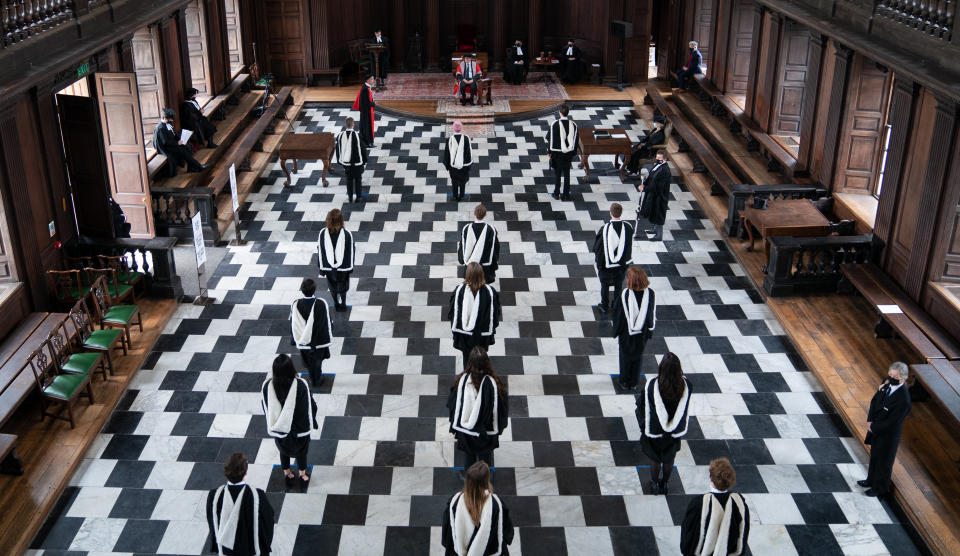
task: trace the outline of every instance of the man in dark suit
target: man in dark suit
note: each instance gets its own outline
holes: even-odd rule
[[[509,48],[506,66],[504,72],[505,81],[519,86],[526,79],[528,64],[528,57],[520,39],[516,39],[514,45]]]
[[[387,77],[390,64],[391,52],[389,39],[383,35],[382,30],[378,27],[374,33],[374,37],[370,44],[375,43],[385,47],[380,56],[380,62],[379,75],[375,75],[385,82]],[[372,71],[376,72],[375,66]],[[375,65],[375,60],[371,62]]]
[[[638,213],[637,237],[642,229],[645,233],[644,238],[653,241],[661,241],[668,206],[671,174],[666,158],[665,151],[661,150],[656,153],[656,162],[646,179],[637,188],[642,194],[642,198]],[[647,229],[645,225],[641,225],[644,218],[651,225],[652,229]]]
[[[188,88],[185,92],[185,99],[180,108],[182,128],[190,130],[194,132],[200,144],[206,143],[207,148],[216,148],[217,146],[213,140],[216,130],[216,126],[204,115],[196,98],[198,90],[194,88]]]
[[[689,49],[689,56],[686,65],[676,73],[678,84],[677,92],[685,92],[685,84],[686,80],[696,74],[701,74],[702,55],[698,49],[698,43],[695,41],[690,41],[688,45]]]
[[[654,128],[633,148],[628,166],[628,170],[631,174],[635,174],[639,173],[639,164],[641,159],[650,157],[650,145],[660,145],[665,143],[665,139],[664,127],[662,123],[654,122]]]
[[[162,113],[161,120],[156,126],[153,138],[153,144],[157,151],[167,157],[166,164],[169,178],[175,176],[177,172],[177,167],[186,165],[189,172],[198,172],[206,169],[207,165],[201,164],[193,157],[192,150],[181,142],[173,126],[175,112],[169,108],[165,108]]]
[[[892,470],[901,435],[903,423],[911,408],[911,399],[908,389],[903,386],[909,375],[909,369],[905,363],[895,362],[888,368],[888,377],[871,400],[867,415],[868,427],[865,443],[871,446],[867,478],[856,482],[859,486],[868,488],[865,494],[873,497],[889,494]]]

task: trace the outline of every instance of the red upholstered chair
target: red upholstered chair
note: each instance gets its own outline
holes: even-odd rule
[[[476,30],[475,26],[467,24],[462,25],[458,25],[456,33],[456,50],[459,52],[471,52],[476,51],[477,47],[476,38]]]

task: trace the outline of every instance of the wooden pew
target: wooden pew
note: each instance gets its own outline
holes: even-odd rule
[[[333,68],[329,69],[306,69],[306,85],[311,87],[315,77],[320,76],[329,78],[331,82],[331,86],[342,86],[341,70],[338,68]]]
[[[250,91],[251,85],[251,75],[247,73],[241,73],[219,94],[209,101],[203,108],[202,112],[208,119],[221,121],[225,119],[227,110],[226,106],[235,106],[239,104],[240,97],[245,93]]]
[[[673,127],[674,131],[680,135],[681,139],[678,152],[688,152],[692,154],[695,161],[694,172],[708,172],[714,179],[711,189],[711,195],[729,194],[733,185],[740,182],[734,171],[725,163],[721,159],[709,143],[686,117],[657,89],[650,88],[647,93],[652,99],[656,107]]]
[[[911,374],[923,385],[924,389],[943,411],[947,416],[951,418],[955,426],[960,426],[960,369],[956,362],[938,359],[925,364],[911,365]]]

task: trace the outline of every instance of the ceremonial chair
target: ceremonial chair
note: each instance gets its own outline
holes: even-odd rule
[[[125,305],[113,304],[112,299],[107,289],[104,277],[100,276],[91,287],[93,303],[101,329],[110,328],[121,328],[124,332],[123,340],[128,348],[131,347],[132,340],[130,330],[131,323],[138,325],[141,333],[143,332],[142,316],[137,305]]]
[[[475,26],[467,24],[462,25],[458,25],[456,32],[456,52],[473,52],[477,50],[477,43],[476,30]]]
[[[89,374],[58,374],[58,368],[50,359],[48,355],[48,341],[44,340],[42,344],[31,354],[28,361],[41,394],[41,421],[47,416],[68,421],[73,429],[75,424],[72,408],[72,403],[79,395],[86,395],[91,405],[95,403]],[[66,407],[68,416],[64,418],[61,414],[62,408],[55,413],[48,412],[47,407],[50,402]]]
[[[130,285],[135,292],[138,285],[144,285],[145,274],[131,269],[126,256],[119,256],[97,255],[102,268],[111,268],[115,270],[119,284],[124,285]],[[141,288],[141,293],[143,292],[143,288]]]
[[[82,299],[70,309],[69,315],[75,329],[79,346],[83,349],[103,354],[106,358],[109,374],[114,374],[111,352],[119,343],[125,356],[127,352],[127,348],[122,338],[123,330],[108,329],[96,330],[94,326],[88,309]]]
[[[74,350],[65,326],[64,322],[60,322],[49,334],[48,343],[50,354],[61,374],[72,374],[91,375],[95,372],[99,372],[106,381],[107,378],[106,365],[102,353],[94,352],[78,352]]]
[[[53,292],[57,302],[67,306],[85,298],[88,291],[83,285],[81,279],[81,273],[78,269],[61,271],[55,270],[48,270],[47,273],[51,280],[53,287]]]
[[[348,42],[348,48],[351,62],[357,64],[361,79],[372,72],[372,61],[364,49],[365,41],[361,39]]]
[[[111,297],[123,302],[129,298],[135,303],[136,299],[133,286],[120,283],[116,269],[110,268],[95,268],[89,267],[83,270],[89,275],[90,285],[94,284],[100,278],[104,278],[104,285]]]

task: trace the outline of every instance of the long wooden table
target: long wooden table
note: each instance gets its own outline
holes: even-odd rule
[[[772,236],[810,237],[823,236],[830,234],[830,221],[807,199],[792,199],[788,200],[769,200],[766,209],[755,209],[750,203],[744,211],[744,223],[749,239],[748,252],[753,249],[755,237],[752,227],[756,227],[764,241],[767,260],[769,262],[769,242],[765,241]]]
[[[332,133],[301,134],[289,133],[282,140],[277,151],[281,167],[286,175],[286,185],[291,185],[291,172],[286,165],[286,159],[293,159],[292,172],[297,173],[298,160],[303,159],[323,160],[322,183],[324,188],[329,185],[326,178],[334,148],[334,137]]]
[[[586,128],[578,128],[579,142],[579,153],[581,158],[579,168],[584,169],[588,178],[590,174],[589,163],[589,155],[615,155],[614,165],[619,169],[620,181],[624,181],[628,158],[632,151],[632,143],[626,131],[617,129]],[[608,132],[608,137],[596,137],[594,132]],[[622,154],[625,163],[619,164],[619,158]]]

